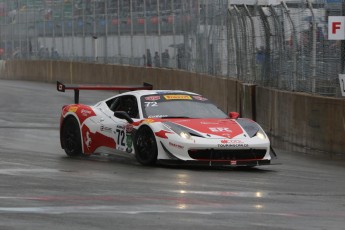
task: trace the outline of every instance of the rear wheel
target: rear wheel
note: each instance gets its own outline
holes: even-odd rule
[[[147,126],[143,126],[137,131],[134,145],[135,147],[135,156],[138,162],[142,164],[143,165],[153,165],[156,163],[158,152],[156,140],[153,131]]]
[[[64,149],[67,155],[71,157],[74,157],[82,155],[81,137],[79,125],[78,121],[73,117],[69,117],[64,121],[62,129],[62,143],[64,147]]]

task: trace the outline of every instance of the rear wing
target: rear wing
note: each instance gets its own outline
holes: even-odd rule
[[[57,91],[61,92],[65,92],[65,90],[74,90],[74,98],[75,104],[79,104],[79,91],[82,90],[124,90],[128,91],[141,90],[151,90],[153,89],[153,85],[144,82],[143,85],[126,85],[128,86],[122,85],[99,85],[83,84],[79,85],[75,84],[65,84],[61,82],[57,81]]]

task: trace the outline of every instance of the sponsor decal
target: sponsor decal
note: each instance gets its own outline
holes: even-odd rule
[[[73,110],[75,111],[72,111],[76,113],[81,124],[83,124],[85,120],[92,116],[96,116],[96,114],[94,112],[91,107],[82,105],[78,105],[80,106],[71,106],[69,110]],[[75,108],[72,108],[73,107]]]
[[[167,91],[161,90],[163,91],[156,91],[157,94],[166,94],[171,93],[171,91]]]
[[[223,127],[210,127],[209,129],[213,132],[232,132],[229,128]]]
[[[120,125],[117,125],[116,128],[123,129],[124,129],[124,126]]]
[[[149,96],[144,98],[146,99],[144,100],[149,101],[153,101],[160,100],[161,97],[159,96]]]
[[[85,144],[88,149],[90,149],[90,148],[92,141],[91,136],[90,138],[90,134],[87,130],[86,135],[84,139]]]
[[[77,106],[71,106],[70,108],[69,106],[68,112],[75,112],[79,109],[78,108]]]
[[[236,144],[228,143],[226,144],[218,144],[218,148],[228,148],[237,147],[235,148],[242,147],[247,148],[250,146],[247,144]]]
[[[220,143],[225,144],[230,143],[237,144],[241,144],[244,142],[240,140],[233,140],[225,139],[220,141],[222,142]]]
[[[164,95],[164,98],[167,100],[192,100],[191,96],[187,95]]]
[[[176,144],[175,143],[169,142],[169,145],[173,147],[179,148],[180,149],[184,149],[184,146]]]
[[[112,128],[108,127],[106,127],[103,125],[100,126],[100,131],[105,132],[110,132],[111,133],[112,132]]]
[[[83,109],[80,111],[83,116],[87,116],[91,115],[92,112],[88,110]]]
[[[217,125],[220,123],[210,122],[200,122],[200,124],[207,125]]]
[[[132,146],[133,144],[133,134],[132,136],[133,130],[133,125],[129,124],[125,126],[126,134],[126,152],[131,153],[133,150]]]
[[[149,118],[159,118],[168,117],[168,115],[153,115],[149,116]]]
[[[237,161],[233,160],[231,162],[230,160],[230,165],[237,165]]]
[[[193,96],[194,99],[202,101],[207,101],[208,99],[201,96]]]
[[[82,128],[83,145],[83,149],[84,153],[88,155],[92,153],[99,147],[103,146],[111,148],[116,148],[116,144],[113,138],[108,137],[97,131],[94,133],[85,125],[83,125]]]

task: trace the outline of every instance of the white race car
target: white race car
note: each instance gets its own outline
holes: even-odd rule
[[[154,165],[157,161],[165,163],[198,164],[212,166],[254,166],[270,164],[271,158],[270,141],[261,127],[255,122],[249,119],[239,117],[238,113],[231,111],[228,115],[219,109],[206,98],[196,93],[176,90],[152,90],[152,86],[146,83],[142,86],[115,86],[83,85],[66,85],[57,81],[57,91],[75,90],[75,103],[63,106],[61,114],[60,129],[60,135],[61,145],[68,156],[90,155],[105,148],[110,149],[114,152],[122,151],[127,154],[134,154],[138,162],[144,165]],[[91,106],[78,103],[79,99],[79,90],[132,90],[101,101]]]

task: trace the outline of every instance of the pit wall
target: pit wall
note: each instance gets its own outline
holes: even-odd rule
[[[175,89],[191,91],[202,94],[211,100],[226,112],[239,111],[242,117],[248,117],[257,121],[268,134],[274,147],[282,149],[304,153],[325,155],[331,158],[340,158],[345,159],[345,99],[340,99],[323,97],[300,93],[288,92],[242,83],[232,78],[225,78],[188,72],[179,70],[126,66],[58,61],[33,61],[13,60],[0,63],[0,79],[39,81],[54,83],[58,80],[65,83],[100,83],[129,85],[133,84],[137,85],[146,82],[153,84],[154,89]]]

